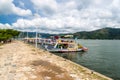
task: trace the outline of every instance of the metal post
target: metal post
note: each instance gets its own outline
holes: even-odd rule
[[[27,40],[28,38],[28,30],[27,32]]]
[[[37,49],[38,45],[37,42],[38,44],[38,40],[37,39],[38,39],[38,35],[37,30],[38,25],[36,25],[36,47]],[[38,9],[36,9],[37,14],[38,13]]]
[[[25,32],[24,31],[26,30],[23,30],[23,38],[24,42],[25,42],[24,38],[25,40]],[[24,27],[25,24],[23,18],[22,17],[23,25]]]
[[[26,35],[27,41],[28,43],[28,31],[26,31]],[[26,25],[25,22],[24,20],[24,25]]]
[[[38,39],[37,32],[37,25],[36,27],[36,39],[35,44],[36,42],[36,49],[37,47],[37,37]]]

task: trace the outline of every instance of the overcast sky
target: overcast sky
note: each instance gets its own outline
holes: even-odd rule
[[[65,33],[83,31],[89,31],[98,29],[106,27],[119,28],[120,28],[120,0],[0,0],[0,28],[10,28],[23,31],[36,31],[36,27],[37,27],[37,31],[44,33]]]

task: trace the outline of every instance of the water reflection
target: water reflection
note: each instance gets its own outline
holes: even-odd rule
[[[68,53],[54,53],[54,54],[62,57],[66,59],[72,60],[77,59],[81,57],[87,53],[84,52],[72,52]]]

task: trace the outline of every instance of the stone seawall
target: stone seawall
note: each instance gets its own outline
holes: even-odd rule
[[[60,57],[48,52],[41,49],[37,49],[30,45],[19,41],[14,41],[11,43],[0,46],[0,80],[112,80],[112,79],[98,73],[90,70],[84,67],[72,62],[61,57]]]

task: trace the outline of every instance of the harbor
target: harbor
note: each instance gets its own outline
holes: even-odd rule
[[[0,47],[0,80],[112,80],[112,79],[107,77],[92,70],[90,70],[82,66],[68,60],[61,57],[57,56],[42,49],[35,48],[32,46],[28,44],[24,43],[20,41],[13,41],[13,42],[5,44],[1,46]]]
[[[120,80],[120,22],[120,0],[0,0],[0,80]]]

